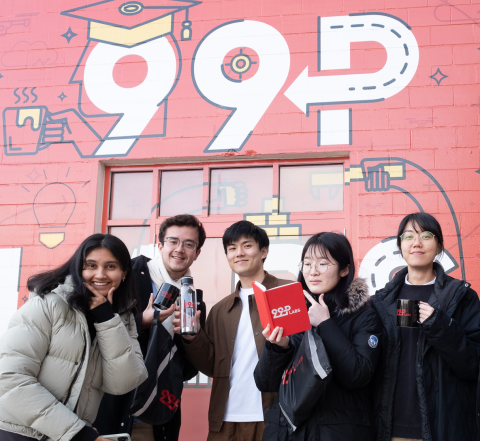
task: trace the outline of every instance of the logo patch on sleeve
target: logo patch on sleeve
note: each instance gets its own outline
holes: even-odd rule
[[[376,348],[378,345],[378,339],[375,335],[371,335],[368,340],[368,343],[371,348]]]

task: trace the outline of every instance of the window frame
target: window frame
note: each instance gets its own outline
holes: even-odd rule
[[[210,182],[211,171],[215,169],[267,167],[273,167],[272,197],[278,197],[280,192],[280,166],[303,166],[342,164],[345,184],[345,174],[350,165],[350,158],[346,156],[333,158],[317,157],[293,159],[273,159],[231,160],[200,162],[183,162],[163,164],[141,165],[105,165],[105,177],[101,228],[104,233],[108,232],[110,227],[150,226],[149,242],[154,244],[158,242],[157,232],[162,222],[170,216],[160,216],[159,208],[161,176],[162,171],[174,171],[203,170],[203,182],[208,184],[203,186],[202,203],[202,213],[196,215],[204,226],[208,237],[221,237],[225,229],[233,223],[244,217],[246,214],[209,214]],[[151,206],[157,205],[148,219],[125,219],[113,220],[109,219],[111,202],[113,173],[145,172],[152,171],[152,195]],[[290,223],[295,224],[301,224],[305,221],[311,225],[315,221],[330,220],[344,225],[344,231],[352,225],[350,195],[350,185],[343,185],[344,206],[342,211],[317,211],[284,213],[277,207],[271,214],[288,214]],[[313,234],[319,230],[312,227],[302,229],[301,235]]]

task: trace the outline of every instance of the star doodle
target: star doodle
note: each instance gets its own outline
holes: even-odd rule
[[[69,27],[68,31],[60,36],[64,37],[67,41],[69,44],[71,40],[72,39],[79,34],[74,33],[71,29],[71,27]]]
[[[63,92],[63,90],[61,94],[61,95],[58,96],[59,100],[60,98],[63,103],[63,100],[67,97]]]
[[[31,181],[32,183],[36,181],[41,175],[41,174],[37,172],[35,168],[34,168],[30,173],[26,175]]]
[[[28,299],[25,295],[22,299],[25,304],[28,300]]]
[[[441,85],[440,84],[444,79],[448,77],[449,76],[445,75],[441,72],[439,68],[437,68],[437,70],[434,74],[429,77],[433,79],[436,81],[437,85]],[[439,79],[438,80],[437,75],[439,75]]]

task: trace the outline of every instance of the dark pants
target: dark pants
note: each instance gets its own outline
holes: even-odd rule
[[[28,441],[37,440],[34,438],[28,437],[18,434],[1,430],[0,431],[0,440],[3,441]]]

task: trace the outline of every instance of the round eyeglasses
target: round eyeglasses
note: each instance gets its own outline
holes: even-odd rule
[[[300,272],[305,273],[303,274],[308,274],[312,271],[313,267],[318,273],[322,274],[326,272],[330,266],[334,266],[336,264],[330,264],[322,262],[314,262],[316,263],[306,262],[304,261],[299,263],[298,267]]]
[[[402,242],[408,242],[412,241],[417,237],[419,237],[422,242],[428,242],[433,240],[435,236],[434,234],[428,231],[424,231],[418,234],[411,232],[406,232],[399,236],[400,237]]]
[[[181,241],[180,239],[173,237],[166,237],[163,242],[167,245],[172,248],[176,248],[181,243],[182,243],[184,248],[190,251],[194,251],[198,246],[198,245],[195,241],[191,240],[187,240]]]

